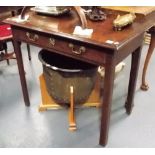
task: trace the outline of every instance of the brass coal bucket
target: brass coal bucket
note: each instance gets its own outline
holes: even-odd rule
[[[41,50],[39,53],[39,60],[42,62],[43,66],[43,73],[45,80],[46,87],[49,94],[58,104],[62,105],[69,104],[70,102],[70,86],[73,86],[74,90],[74,103],[77,104],[81,104],[85,102],[87,100],[93,89],[95,84],[97,73],[97,66],[77,60],[71,58],[56,54],[57,53],[50,52],[46,50]]]

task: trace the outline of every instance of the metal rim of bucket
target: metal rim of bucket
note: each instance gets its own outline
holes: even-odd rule
[[[49,64],[43,60],[42,55],[44,51],[45,50],[41,50],[38,55],[38,57],[42,64],[49,68],[50,68],[56,71],[68,72],[72,72],[73,73],[86,71],[87,70],[91,70],[89,69],[84,69],[86,70],[80,69],[66,69],[54,66],[54,65]],[[92,66],[92,69],[96,68],[98,67],[94,65],[94,68]]]

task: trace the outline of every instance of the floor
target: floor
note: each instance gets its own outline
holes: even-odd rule
[[[38,59],[38,54],[39,48],[31,46],[32,62],[29,61],[27,55],[26,45],[22,44],[24,63],[28,87],[31,105],[30,107],[25,107],[22,94],[21,89],[16,60],[12,60],[10,66],[7,66],[5,61],[0,63],[0,147],[10,148],[19,147],[28,148],[26,147],[35,148],[77,148],[102,148],[99,144],[98,146],[100,122],[100,109],[96,108],[84,108],[76,110],[76,119],[78,128],[76,132],[70,132],[68,129],[68,114],[67,109],[55,110],[49,110],[45,112],[38,112],[38,107],[41,102],[41,97],[40,93],[38,76],[42,73],[42,65]],[[155,113],[155,101],[154,96],[155,88],[154,79],[155,81],[154,66],[155,66],[154,55],[150,63],[148,71],[147,81],[149,81],[150,88],[149,91],[145,92],[139,89],[141,81],[141,74],[146,52],[148,47],[146,44],[143,48],[142,56],[135,97],[135,105],[132,113],[129,117],[125,112],[124,105],[127,93],[127,89],[130,65],[130,56],[125,61],[126,65],[122,72],[117,75],[115,79],[115,85],[112,108],[110,125],[109,138],[107,148],[121,148],[129,147],[127,148],[138,147],[155,147],[155,119],[154,115]],[[9,49],[12,50],[12,45],[9,43]]]

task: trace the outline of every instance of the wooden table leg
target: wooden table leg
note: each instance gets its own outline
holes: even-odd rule
[[[20,44],[22,43],[19,42],[14,40],[13,42],[14,48],[14,50],[16,54],[16,56],[18,67],[20,77],[20,81],[21,83],[22,89],[24,100],[26,106],[30,106],[30,104],[28,92],[26,81],[25,77],[25,73],[24,69],[22,56]]]
[[[106,63],[105,68],[104,86],[103,101],[101,108],[101,120],[100,135],[100,139],[99,144],[105,146],[107,143],[108,138],[109,124],[110,118],[111,106],[113,90],[114,80],[115,71],[114,58],[112,56],[108,56],[107,59],[108,59],[107,62],[109,63]]]
[[[132,110],[133,105],[133,101],[135,92],[136,84],[138,72],[140,59],[141,53],[141,47],[137,48],[132,54],[132,58],[131,67],[130,76],[128,90],[128,94],[127,99],[125,105],[126,110],[127,114],[130,114]]]
[[[149,47],[145,61],[143,69],[142,78],[142,80],[141,89],[147,91],[149,87],[147,83],[146,84],[145,76],[146,78],[146,73],[148,66],[148,65],[150,61],[150,59],[154,50],[155,46],[155,32],[152,32],[151,35],[151,39]]]

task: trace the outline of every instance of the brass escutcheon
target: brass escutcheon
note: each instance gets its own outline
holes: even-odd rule
[[[55,44],[55,39],[53,38],[49,38],[49,42],[53,47]]]
[[[26,32],[26,35],[30,41],[34,41],[33,42],[38,40],[39,38],[40,37],[36,34],[32,34],[28,32]]]

